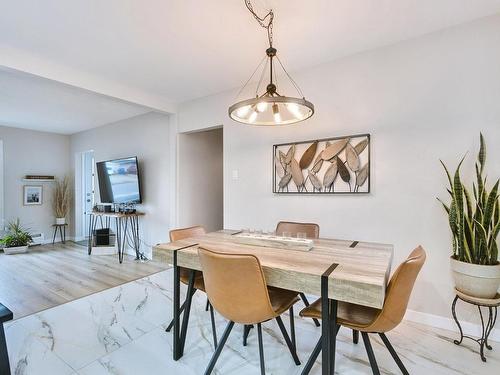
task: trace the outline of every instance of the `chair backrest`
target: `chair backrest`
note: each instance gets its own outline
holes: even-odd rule
[[[203,226],[192,226],[194,227],[182,228],[169,231],[170,241],[176,241],[195,236],[205,234],[206,232]]]
[[[295,222],[281,221],[277,224],[276,231],[276,235],[281,235],[285,232],[289,232],[293,235],[296,235],[298,233],[306,233],[308,239],[315,239],[319,238],[319,231],[320,229],[318,224],[312,223],[305,223]]]
[[[405,314],[412,290],[417,277],[426,259],[426,251],[420,246],[411,252],[407,259],[396,269],[390,281],[386,291],[386,296],[383,308],[380,314],[371,326],[374,332],[386,332],[391,330],[397,326],[402,320]]]
[[[241,324],[254,324],[274,318],[275,313],[271,305],[264,275],[258,258],[253,255],[239,254],[226,254],[199,247],[198,252],[204,276],[205,288],[210,302],[217,311],[228,320]]]

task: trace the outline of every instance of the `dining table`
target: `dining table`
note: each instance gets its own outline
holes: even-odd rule
[[[322,374],[334,374],[335,364],[337,313],[338,301],[345,302],[381,309],[383,306],[393,258],[393,245],[355,240],[322,238],[312,240],[312,246],[307,252],[275,246],[269,240],[250,244],[239,241],[237,236],[243,231],[226,229],[159,245],[153,246],[153,260],[173,266],[173,315],[174,319],[173,336],[173,359],[178,360],[183,357],[191,300],[189,291],[183,307],[184,311],[182,326],[180,319],[181,310],[180,297],[180,266],[190,270],[190,285],[194,280],[194,272],[202,270],[198,253],[199,247],[230,254],[252,254],[258,258],[262,267],[267,284],[271,286],[322,297]]]

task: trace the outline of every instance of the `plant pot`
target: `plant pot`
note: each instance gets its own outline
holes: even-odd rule
[[[58,225],[62,225],[66,224],[66,218],[62,217],[64,218],[56,218],[56,224]]]
[[[8,255],[23,253],[26,253],[28,250],[28,246],[19,246],[17,247],[6,247],[3,249],[5,254]]]
[[[496,295],[500,286],[500,263],[496,265],[480,265],[459,261],[451,257],[451,267],[456,289],[470,296],[482,298],[494,298]]]

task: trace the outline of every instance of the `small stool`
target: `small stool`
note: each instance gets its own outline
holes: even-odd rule
[[[62,243],[65,244],[66,234],[66,226],[69,224],[53,224],[54,229],[53,240],[52,244],[55,244],[56,235],[58,230],[59,229],[61,240]]]
[[[481,298],[470,296],[456,289],[455,290],[456,296],[452,304],[452,311],[453,317],[460,331],[460,340],[454,340],[455,345],[460,345],[465,337],[477,342],[480,346],[480,355],[483,362],[486,362],[486,358],[484,355],[484,347],[492,351],[492,347],[488,344],[488,338],[495,325],[497,317],[497,309],[500,304],[500,294],[498,294],[493,298],[490,299],[486,298]],[[477,339],[463,334],[461,326],[457,318],[455,308],[458,299],[470,304],[477,305],[480,316],[482,328],[482,334],[481,338]],[[482,307],[488,308],[488,319],[486,325],[483,316]]]
[[[10,368],[7,348],[5,334],[3,324],[8,321],[13,319],[13,313],[6,307],[0,303],[0,374],[6,375],[10,375]]]

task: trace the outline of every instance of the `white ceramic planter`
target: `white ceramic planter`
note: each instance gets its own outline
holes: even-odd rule
[[[26,253],[28,250],[28,246],[20,246],[18,247],[6,247],[3,249],[5,254],[8,255],[23,253]]]
[[[56,224],[59,225],[64,225],[66,222],[66,218],[56,218]]]
[[[496,295],[500,286],[500,264],[494,265],[480,265],[463,262],[456,260],[451,257],[450,259],[452,272],[455,283],[455,287],[462,292],[473,297],[486,298],[494,298]]]

